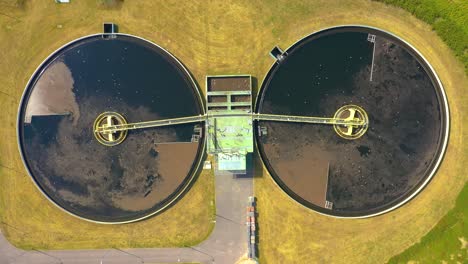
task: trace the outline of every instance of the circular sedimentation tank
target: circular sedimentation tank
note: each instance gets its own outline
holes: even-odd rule
[[[421,191],[434,175],[441,161],[447,144],[449,127],[449,114],[447,102],[441,83],[428,62],[410,45],[394,35],[378,29],[360,26],[341,26],[320,31],[303,38],[285,51],[285,57],[274,63],[264,79],[256,105],[256,112],[262,114],[345,118],[350,115],[359,115],[368,119],[368,124],[346,131],[351,127],[266,121],[255,122],[256,139],[261,157],[274,180],[288,195],[301,204],[324,214],[340,217],[370,217],[390,211],[405,203]],[[345,112],[338,110],[354,105],[356,109]]]
[[[148,41],[131,35],[119,34],[106,35],[98,34],[76,40],[62,47],[47,58],[34,73],[27,86],[20,105],[18,121],[18,135],[20,151],[28,172],[36,184],[49,200],[71,214],[90,221],[105,223],[123,223],[139,220],[161,211],[175,201],[191,183],[200,163],[204,150],[204,137],[194,141],[192,136],[203,134],[203,123],[197,123],[119,132],[112,135],[98,135],[93,131],[96,126],[104,125],[108,122],[118,124],[187,116],[204,115],[204,110],[197,86],[186,69],[177,59],[162,48]]]

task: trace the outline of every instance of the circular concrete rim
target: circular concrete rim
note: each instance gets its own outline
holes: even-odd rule
[[[445,114],[444,123],[445,130],[441,128],[441,133],[445,133],[442,139],[441,146],[439,150],[439,154],[433,166],[425,180],[420,185],[420,186],[404,199],[398,203],[384,210],[369,214],[353,216],[336,215],[323,212],[309,207],[296,200],[285,191],[276,181],[271,174],[271,173],[265,165],[266,163],[260,152],[259,156],[271,177],[270,178],[279,189],[291,200],[295,203],[306,209],[317,213],[321,215],[338,219],[362,219],[374,217],[382,215],[392,211],[406,204],[422,191],[432,179],[436,173],[446,153],[450,131],[450,114],[449,105],[444,87],[439,77],[434,69],[427,59],[412,45],[400,36],[380,28],[362,24],[341,24],[339,25],[321,28],[301,37],[284,50],[287,51],[298,43],[311,36],[322,32],[322,31],[356,27],[380,31],[397,39],[412,49],[423,61],[425,63],[440,89],[440,98],[443,105],[441,108]],[[258,93],[254,112],[258,112],[259,103],[258,96],[261,94],[264,82],[277,62],[276,59],[271,65],[264,77]],[[258,139],[256,129],[254,129],[255,137],[255,143],[258,150]]]
[[[18,151],[19,150],[22,162],[31,180],[43,196],[50,202],[62,211],[72,216],[85,221],[93,223],[109,225],[124,224],[136,222],[149,218],[167,209],[175,203],[187,191],[188,187],[192,185],[201,165],[204,155],[206,147],[206,141],[204,135],[196,157],[197,160],[192,169],[190,177],[181,190],[162,207],[152,212],[141,217],[125,221],[101,221],[89,219],[78,215],[67,210],[59,205],[46,194],[38,184],[32,174],[26,162],[21,146],[21,140],[20,129],[23,103],[24,103],[28,94],[28,88],[40,69],[56,54],[60,51],[73,44],[88,38],[100,36],[104,37],[110,35],[124,36],[131,37],[144,41],[159,48],[172,58],[188,77],[191,83],[195,89],[194,93],[197,98],[202,115],[206,114],[199,88],[193,77],[181,61],[180,61],[170,52],[159,45],[147,39],[137,36],[131,34],[119,33],[105,34],[107,33],[96,33],[94,34],[86,35],[68,42],[55,50],[40,63],[31,76],[26,85],[20,100],[17,113],[16,131]]]

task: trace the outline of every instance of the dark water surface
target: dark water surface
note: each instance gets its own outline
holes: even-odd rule
[[[191,78],[177,61],[155,45],[130,36],[119,35],[113,39],[104,39],[99,36],[90,37],[77,41],[54,54],[35,74],[27,90],[21,109],[20,142],[25,161],[35,181],[52,200],[65,209],[79,216],[93,220],[116,222],[137,219],[156,211],[169,203],[187,185],[193,174],[194,166],[200,159],[202,143],[190,143],[195,124],[130,131],[125,141],[118,146],[106,147],[96,141],[92,132],[93,121],[101,112],[110,111],[121,113],[129,122],[135,122],[202,114],[201,101]]]
[[[288,55],[282,63],[274,65],[264,81],[257,105],[257,112],[261,113],[332,117],[337,109],[344,105],[353,104],[363,107],[369,115],[369,130],[362,138],[355,140],[342,139],[336,134],[332,126],[261,121],[258,125],[266,127],[269,134],[257,137],[260,153],[276,182],[293,198],[307,206],[325,213],[344,216],[361,216],[380,212],[397,204],[413,193],[427,178],[441,152],[445,118],[442,102],[439,98],[441,91],[423,61],[407,46],[384,32],[355,27],[350,28],[328,30],[303,39],[288,50]],[[333,210],[326,209],[324,202],[316,197],[318,185],[323,186],[326,200],[333,202]],[[376,34],[373,78],[370,82],[370,73],[374,47],[367,39],[369,33]],[[327,176],[319,174],[328,174],[328,184],[319,183]]]

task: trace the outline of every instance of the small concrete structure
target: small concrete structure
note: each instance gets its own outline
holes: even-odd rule
[[[284,60],[287,55],[287,53],[280,48],[281,47],[275,46],[270,52],[270,56],[272,56],[278,62],[280,62]]]
[[[207,114],[208,118],[206,124],[208,133],[207,148],[207,153],[216,155],[217,161],[217,171],[229,171],[238,174],[245,174],[247,170],[247,154],[253,152],[253,142],[252,119],[252,100],[251,96],[252,78],[250,75],[238,75],[234,76],[207,76],[206,82],[207,92]]]
[[[113,23],[109,22],[105,22],[104,24],[103,22],[103,30],[105,34],[110,34],[117,33],[117,25]]]
[[[207,160],[204,162],[203,169],[207,170],[211,170],[212,169],[212,165],[211,161]]]

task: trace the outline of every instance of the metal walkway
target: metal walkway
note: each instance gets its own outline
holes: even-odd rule
[[[119,131],[139,129],[146,128],[166,126],[173,125],[192,123],[200,122],[202,121],[206,121],[207,115],[200,115],[198,116],[193,116],[177,118],[167,119],[155,120],[143,122],[133,123],[128,123],[105,126],[97,128],[95,132],[104,133],[114,133]]]
[[[192,123],[201,122],[205,121],[210,117],[240,117],[251,116],[253,120],[286,122],[304,123],[319,124],[334,125],[357,126],[361,126],[366,124],[363,120],[357,120],[338,118],[313,117],[307,116],[280,115],[270,114],[248,113],[238,113],[226,114],[220,113],[218,114],[193,116],[177,118],[156,120],[143,122],[133,123],[119,124],[97,128],[95,132],[104,133],[114,133],[120,131],[156,127]]]
[[[254,113],[252,116],[254,120],[271,121],[287,122],[306,123],[319,124],[336,125],[357,126],[361,126],[366,123],[362,121],[351,120],[340,118],[329,118],[321,117],[299,116],[285,115],[263,114],[258,114]]]

